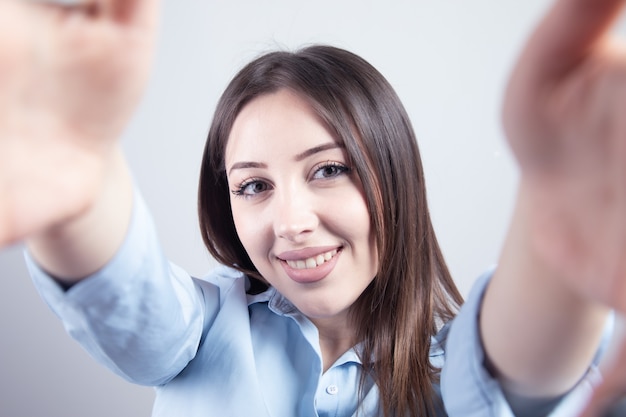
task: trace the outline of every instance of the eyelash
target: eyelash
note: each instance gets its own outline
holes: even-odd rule
[[[238,197],[250,197],[251,195],[245,192],[248,187],[253,184],[259,184],[264,183],[262,179],[258,178],[251,178],[244,181],[239,185],[238,185],[236,189],[232,190],[231,191],[232,194]]]
[[[316,166],[313,170],[313,177],[317,173],[329,168],[332,168],[336,170],[334,174],[328,178],[333,178],[338,176],[342,174],[349,173],[351,168],[341,163],[337,162],[327,161]],[[325,179],[328,177],[324,177]]]
[[[313,179],[317,179],[328,180],[333,179],[340,175],[350,173],[351,168],[339,162],[335,162],[327,161],[316,166],[313,170]],[[236,187],[235,189],[230,192],[237,197],[242,197],[247,198],[255,196],[257,194],[250,194],[246,193],[246,189],[250,186],[256,184],[262,184],[267,187],[266,182],[260,178],[255,177],[245,180]],[[329,177],[315,178],[316,174],[330,168],[335,170]],[[264,189],[258,193],[267,190]]]

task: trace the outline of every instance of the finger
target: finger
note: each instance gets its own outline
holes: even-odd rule
[[[608,30],[617,17],[625,2],[624,0],[558,0],[536,29],[528,43],[522,58],[522,67],[519,71],[527,71],[527,76],[534,78],[536,82],[543,83],[559,79],[583,60],[598,44],[604,40]]]
[[[93,3],[93,0],[25,0],[34,3],[54,5],[69,7],[80,6],[87,4]]]
[[[118,23],[143,28],[152,28],[156,25],[158,10],[158,0],[102,0],[97,3],[102,9],[104,15]]]
[[[0,0],[0,2],[8,2],[17,3],[26,6],[39,6],[48,10],[56,10],[58,12],[69,12],[71,11],[85,13],[85,12],[90,13],[95,9],[97,0],[16,0]]]
[[[33,3],[37,3],[47,5],[54,5],[83,11],[87,10],[93,16],[108,18],[120,24],[143,27],[153,27],[156,20],[158,0],[21,0]]]
[[[552,117],[558,118],[563,104],[573,100],[563,93],[585,95],[585,89],[590,83],[588,75],[581,75],[585,69],[590,72],[585,63],[596,62],[588,57],[602,44],[606,44],[608,39],[607,32],[626,0],[557,0],[530,37],[515,67],[508,84],[502,109],[503,125],[516,156],[528,173],[535,166],[545,167],[550,165],[554,150],[546,147],[559,134],[553,130],[559,126]],[[572,81],[578,83],[572,87]]]

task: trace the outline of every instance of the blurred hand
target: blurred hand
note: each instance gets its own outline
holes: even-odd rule
[[[0,247],[52,227],[78,215],[89,207],[96,194],[115,144],[131,117],[143,93],[149,73],[157,22],[157,0],[94,0],[80,7],[65,7],[12,0],[0,0]]]
[[[563,281],[563,285],[589,300],[626,312],[626,52],[622,44],[609,33],[610,28],[624,4],[624,0],[559,0],[531,37],[513,74],[505,100],[504,119],[507,135],[520,166],[522,177],[521,194],[526,200],[528,226],[534,250]],[[604,417],[620,398],[626,394],[626,345],[622,343],[613,365],[607,370],[604,383],[596,390],[583,417]]]
[[[507,135],[520,166],[522,176],[521,193],[529,210],[527,221],[534,250],[564,280],[564,284],[586,298],[626,312],[626,54],[623,47],[608,32],[623,5],[624,0],[559,0],[532,36],[513,74],[505,100],[504,119]]]

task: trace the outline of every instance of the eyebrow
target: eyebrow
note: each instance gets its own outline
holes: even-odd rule
[[[295,156],[294,160],[299,162],[311,156],[324,151],[332,149],[341,148],[345,147],[334,142],[331,142],[314,147],[307,150]],[[234,170],[238,169],[257,168],[265,169],[268,167],[267,164],[260,162],[253,162],[243,161],[234,163],[229,170],[229,174]]]
[[[256,162],[237,162],[232,165],[229,171],[229,175],[233,170],[239,169],[254,168],[261,168],[266,169],[268,164]]]
[[[334,142],[330,142],[325,144],[314,147],[303,152],[295,156],[295,160],[299,162],[317,153],[332,149],[339,148],[343,148],[343,146],[338,144]]]

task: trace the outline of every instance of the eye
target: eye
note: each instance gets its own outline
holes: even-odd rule
[[[350,172],[350,168],[341,163],[335,162],[326,162],[321,164],[314,168],[312,179],[331,179],[343,174]]]
[[[255,196],[266,191],[270,189],[270,186],[264,181],[257,179],[251,179],[243,181],[236,189],[230,191],[231,193],[236,196],[251,197]]]

